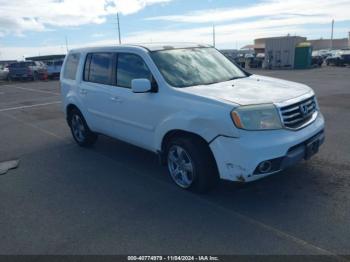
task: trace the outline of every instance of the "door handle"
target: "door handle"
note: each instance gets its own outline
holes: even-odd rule
[[[88,93],[86,89],[80,89],[80,94],[82,95],[86,95]]]

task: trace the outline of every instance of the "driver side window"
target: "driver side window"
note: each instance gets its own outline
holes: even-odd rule
[[[142,78],[144,79],[148,79],[153,82],[152,74],[147,66],[141,57],[137,55],[133,54],[123,53],[119,53],[117,61],[117,87],[131,88],[131,81],[134,79],[138,79]]]

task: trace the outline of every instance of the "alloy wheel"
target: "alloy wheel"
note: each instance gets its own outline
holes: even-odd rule
[[[178,145],[174,145],[169,148],[167,163],[168,161],[168,167],[170,174],[172,178],[176,184],[183,188],[189,188],[192,184],[195,178],[194,174],[194,165],[192,159],[188,153],[185,149]]]

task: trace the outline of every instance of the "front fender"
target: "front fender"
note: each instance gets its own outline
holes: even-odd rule
[[[154,142],[156,151],[161,151],[162,143],[163,139],[167,133],[171,131],[178,130],[189,132],[196,134],[200,136],[209,143],[216,137],[220,135],[232,137],[238,137],[238,133],[235,129],[232,122],[226,121],[221,118],[218,118],[213,115],[199,116],[190,112],[179,112],[170,116],[163,121],[156,127],[155,134],[155,140]]]

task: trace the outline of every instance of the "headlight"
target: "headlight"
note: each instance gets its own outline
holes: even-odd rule
[[[271,104],[265,104],[267,105],[262,105],[242,106],[238,108],[231,112],[231,116],[234,123],[238,128],[248,130],[264,130],[281,129],[282,126],[279,114],[275,106]]]

